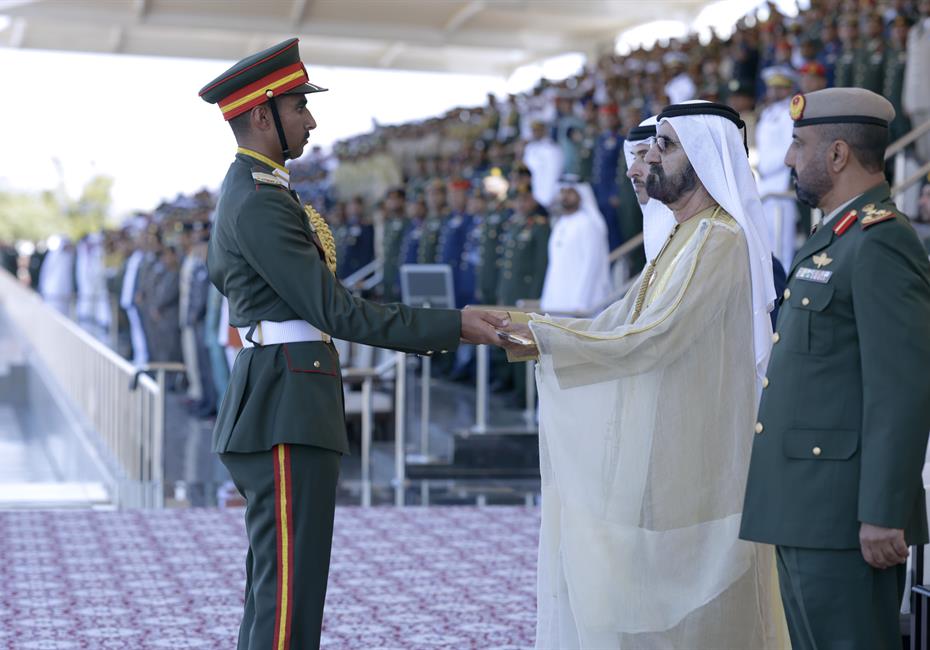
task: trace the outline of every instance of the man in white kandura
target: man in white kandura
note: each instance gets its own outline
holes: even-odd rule
[[[578,313],[589,314],[609,299],[610,290],[608,237],[605,219],[599,211],[594,193],[589,184],[578,182],[576,178],[567,178],[562,181],[559,197],[562,214],[554,224],[548,243],[548,262],[541,295],[541,308],[544,312],[565,314]]]
[[[540,435],[542,487],[542,522],[539,551],[537,648],[753,648],[777,648],[783,623],[774,581],[772,550],[738,540],[743,494],[758,396],[770,349],[770,311],[774,302],[771,251],[736,112],[722,105],[696,102],[667,107],[659,117],[656,141],[644,158],[650,169],[646,184],[649,196],[669,206],[677,223],[628,295],[593,320],[559,319],[531,315],[527,326],[515,321],[510,331],[533,338],[539,355]]]

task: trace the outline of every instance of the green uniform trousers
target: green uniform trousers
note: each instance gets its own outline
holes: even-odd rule
[[[239,632],[238,650],[303,650],[319,648],[323,613],[330,559],[336,492],[341,456],[338,452],[305,445],[278,444],[269,451],[252,453],[223,453],[220,457],[246,501],[246,524],[249,546],[246,562],[246,580],[244,613]]]
[[[778,546],[776,555],[781,595],[785,611],[793,650],[900,650],[902,646],[899,618],[900,606],[905,585],[906,573],[904,564],[884,570],[875,569],[866,563],[859,549],[842,550],[818,549]]]

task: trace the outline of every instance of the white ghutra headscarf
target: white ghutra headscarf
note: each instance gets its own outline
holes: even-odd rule
[[[700,100],[665,107],[659,117],[658,123],[668,122],[675,131],[700,180],[713,199],[737,221],[744,234],[748,248],[751,276],[753,337],[758,393],[767,367],[771,346],[772,327],[769,312],[774,308],[775,294],[772,267],[772,249],[765,223],[763,210],[758,191],[749,163],[737,113],[728,107]]]
[[[643,233],[645,253],[648,262],[656,258],[676,221],[670,209],[659,201],[650,199],[646,204],[641,206],[643,217]],[[657,116],[651,116],[642,122],[628,134],[623,146],[627,169],[631,167],[634,161],[633,149],[642,144],[651,144],[657,123]]]

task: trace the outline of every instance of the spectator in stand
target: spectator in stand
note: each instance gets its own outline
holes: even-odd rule
[[[594,150],[591,180],[590,184],[596,198],[598,208],[606,223],[609,248],[613,250],[622,244],[625,238],[621,228],[619,213],[620,206],[620,190],[618,166],[621,159],[623,141],[618,105],[608,104],[599,108],[598,121],[601,131],[597,139]]]
[[[853,15],[847,15],[840,19],[838,33],[841,45],[841,50],[836,62],[834,70],[834,82],[836,87],[847,87],[855,85],[859,63],[857,53],[860,49],[858,19]]]
[[[884,84],[885,52],[885,45],[883,37],[884,26],[880,15],[876,13],[867,15],[865,36],[861,41],[856,53],[856,62],[853,77],[853,86],[864,88],[876,93],[882,93]]]
[[[344,233],[345,239],[341,257],[337,258],[338,265],[337,276],[341,279],[348,277],[368,264],[374,259],[374,228],[365,213],[365,204],[362,196],[356,196],[349,201],[346,206]]]
[[[152,291],[146,295],[149,320],[151,324],[151,361],[159,362],[177,362],[181,361],[179,318],[179,273],[180,263],[178,251],[171,246],[164,246],[158,256],[157,261],[152,268]]]
[[[914,126],[920,126],[930,119],[930,66],[930,0],[919,0],[919,17],[909,32],[907,42],[907,62],[902,100],[904,109]],[[919,161],[923,163],[930,161],[930,133],[926,133],[916,143],[916,151]]]
[[[561,148],[549,137],[546,123],[537,120],[531,124],[532,138],[524,147],[523,161],[532,174],[533,178],[533,196],[541,206],[548,207],[554,200],[558,192],[558,181],[562,173],[564,159]]]
[[[824,65],[816,61],[812,61],[804,64],[799,71],[799,81],[800,91],[804,94],[827,88],[827,77]]]
[[[419,237],[418,255],[417,262],[428,264],[438,263],[439,258],[439,238],[443,225],[449,219],[449,210],[447,204],[447,195],[445,183],[438,178],[434,178],[427,189],[426,196],[427,213]]]

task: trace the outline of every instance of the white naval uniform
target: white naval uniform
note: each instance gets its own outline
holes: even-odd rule
[[[785,155],[791,143],[793,128],[793,122],[790,116],[790,98],[771,104],[763,110],[757,123],[755,135],[758,154],[758,170],[759,174],[758,189],[760,196],[776,192],[784,192],[792,190],[790,170],[784,163]],[[786,268],[790,266],[795,252],[798,211],[795,199],[771,199],[763,199],[766,224],[774,253]]]

